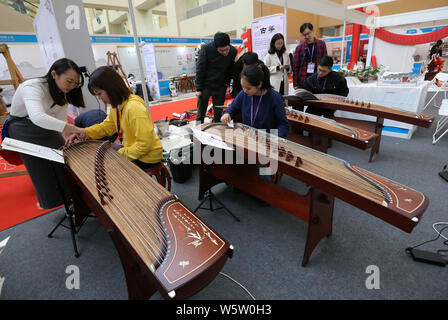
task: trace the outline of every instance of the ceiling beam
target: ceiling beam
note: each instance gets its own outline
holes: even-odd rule
[[[106,9],[124,11],[122,10],[128,11],[128,2],[125,0],[107,0],[109,1],[101,0],[83,0],[83,4],[85,8],[93,8]]]
[[[411,24],[432,21],[441,20],[445,20],[448,16],[448,6],[430,9],[403,13],[385,16],[379,16],[377,19],[377,27],[387,27],[391,26]]]
[[[317,15],[329,17],[352,23],[356,23],[358,24],[365,25],[369,15],[359,11],[355,10],[349,10],[344,6],[340,4],[327,0],[298,0],[290,1],[280,0],[256,0],[259,2],[275,5],[283,7],[287,4],[288,8]]]

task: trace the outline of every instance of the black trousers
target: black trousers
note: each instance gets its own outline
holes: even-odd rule
[[[19,154],[27,170],[33,184],[36,195],[40,206],[45,209],[51,209],[63,204],[63,200],[57,185],[60,184],[66,197],[66,200],[69,201],[71,194],[65,170],[64,165],[59,163],[26,154]],[[8,128],[9,134],[11,138],[55,149],[57,149],[64,145],[65,141],[59,132],[49,130],[39,127],[34,124],[27,117],[19,120],[11,122]]]
[[[146,163],[139,160],[132,160],[133,163],[137,165],[137,166],[143,170],[149,169],[159,164],[161,162],[153,163]]]
[[[283,96],[284,94],[284,81],[282,81],[279,89],[279,94]]]
[[[200,97],[198,97],[197,110],[197,121],[201,121],[199,122],[203,124],[206,113],[210,97],[212,97],[212,101],[214,110],[214,115],[213,122],[219,122],[222,115],[222,108],[215,108],[215,106],[223,106],[225,101],[226,91],[226,87],[217,89],[212,89],[204,88]]]

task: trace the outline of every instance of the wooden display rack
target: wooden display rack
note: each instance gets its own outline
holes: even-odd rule
[[[129,89],[131,89],[132,90],[127,79],[127,75],[126,74],[122,68],[122,66],[119,60],[116,52],[112,52],[108,51],[107,54],[107,66],[108,66],[114,69],[124,80]]]
[[[18,69],[11,57],[8,46],[5,44],[0,44],[0,52],[5,58],[11,76],[11,80],[0,80],[0,85],[13,85],[15,89],[25,80]],[[0,125],[5,122],[9,115],[6,110],[6,106],[2,99],[0,102]]]
[[[107,54],[107,61],[106,65],[109,67],[113,68],[123,79],[127,86],[131,91],[132,92],[133,91],[127,79],[127,76],[123,69],[116,52],[111,52],[109,51],[105,54]],[[105,104],[105,111],[107,114],[107,104]]]
[[[5,57],[11,77],[11,80],[0,80],[0,85],[13,85],[16,90],[19,84],[25,81],[24,77],[22,75],[14,62],[11,57],[8,46],[5,44],[0,44],[0,53]],[[9,115],[6,108],[6,105],[0,95],[0,126],[5,122]],[[19,170],[21,171],[8,172],[0,173],[0,178],[7,177],[23,175],[27,174],[27,170]],[[2,149],[0,145],[0,152]]]

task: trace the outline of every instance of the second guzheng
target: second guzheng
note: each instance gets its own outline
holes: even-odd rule
[[[235,124],[234,129],[222,124],[210,124],[202,126],[202,130],[217,136],[229,145],[234,147],[236,152],[248,159],[250,154],[255,154],[257,158],[262,157],[278,162],[278,172],[282,173],[302,181],[311,186],[309,193],[303,197],[275,183],[271,183],[260,178],[256,172],[256,166],[243,165],[212,164],[201,170],[201,179],[200,194],[215,184],[225,181],[278,207],[296,216],[309,223],[307,242],[302,265],[306,265],[314,247],[322,237],[331,233],[331,229],[334,199],[336,197],[377,217],[407,232],[411,232],[418,223],[429,204],[429,200],[423,193],[374,173],[352,165],[348,162],[307,147],[292,142],[242,124]]]
[[[64,150],[64,155],[68,169],[78,186],[74,197],[83,200],[95,214],[112,238],[119,254],[125,273],[130,299],[148,299],[157,289],[166,299],[186,299],[211,282],[221,269],[233,251],[233,247],[187,208],[172,194],[128,160],[112,149],[109,142],[89,141],[72,145]]]
[[[286,108],[286,115],[291,127],[290,135],[286,138],[295,142],[293,133],[294,134],[296,129],[310,131],[315,135],[327,137],[334,139],[364,150],[370,148],[377,142],[378,135],[372,132],[339,123],[334,120],[291,109]],[[321,149],[313,146],[313,148],[326,153],[327,148]]]

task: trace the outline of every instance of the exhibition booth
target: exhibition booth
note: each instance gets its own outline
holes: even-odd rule
[[[34,33],[0,32],[0,94],[0,125],[27,122],[20,134],[35,126],[26,104],[39,99],[24,97],[24,116],[10,114],[12,100],[20,82],[44,76],[55,61],[68,57],[79,65],[85,84],[64,78],[68,87],[81,91],[87,108],[71,106],[57,74],[51,74],[65,105],[53,103],[46,115],[63,122],[61,130],[43,129],[58,134],[58,147],[12,138],[12,132],[2,131],[0,154],[0,297],[3,289],[6,299],[49,299],[218,300],[228,301],[260,298],[265,300],[348,299],[447,299],[446,269],[427,269],[448,264],[444,231],[446,227],[446,155],[448,124],[448,6],[383,16],[364,3],[350,6],[328,0],[255,0],[248,4],[263,13],[263,5],[276,6],[270,14],[258,16],[229,41],[237,56],[227,61],[225,80],[243,78],[240,96],[232,97],[227,83],[222,105],[195,88],[199,54],[207,55],[205,45],[214,41],[214,37],[159,37],[137,33],[134,10],[156,5],[156,1],[127,1],[132,35],[89,34],[82,0],[42,0],[33,21]],[[262,63],[250,70],[261,79],[256,86],[243,72],[235,72],[235,64],[244,53],[255,52],[262,61],[267,55],[274,34],[281,33],[287,41],[288,25],[297,28],[306,21],[294,21],[288,9],[338,21],[338,36],[320,36],[333,63],[323,77],[319,75],[321,64],[313,63],[314,42],[303,74],[318,75],[323,84],[320,93],[293,87],[293,71],[282,71],[283,52],[277,52],[280,64],[269,71]],[[109,66],[120,75],[113,89],[88,84],[94,69]],[[330,71],[348,84],[347,96],[324,92]],[[59,194],[58,207],[40,206],[38,183],[50,184],[51,195]],[[272,87],[264,88],[259,84],[278,70],[290,93],[280,94]],[[87,111],[104,111],[104,118],[82,128],[74,126],[76,118]],[[235,1],[216,0],[196,3],[202,12],[230,5]],[[173,0],[154,9],[158,14],[192,3]],[[226,109],[238,100],[242,109],[230,117],[212,118]],[[208,97],[205,120],[200,124],[201,95]],[[106,94],[119,89],[126,95],[120,100]],[[63,120],[57,118],[58,106],[69,109]],[[439,55],[429,54],[439,39],[442,43]],[[293,56],[298,42],[283,43]],[[48,170],[48,176],[31,181],[33,175]],[[306,112],[314,109],[332,111],[331,115]],[[101,69],[110,72],[107,84],[118,75],[107,67]],[[186,302],[176,314],[189,314]],[[228,57],[216,46],[213,55]],[[28,157],[46,164],[40,166],[28,161]],[[36,276],[23,267],[35,267]],[[385,4],[394,0],[372,1]],[[416,266],[413,261],[426,262]]]

